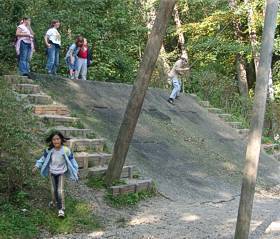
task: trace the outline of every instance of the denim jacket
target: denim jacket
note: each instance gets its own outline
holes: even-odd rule
[[[78,181],[78,165],[75,159],[73,154],[69,148],[65,146],[63,146],[64,156],[67,166],[67,170],[65,174],[68,177],[72,180]],[[49,174],[49,166],[51,161],[51,157],[54,150],[53,148],[49,150],[44,150],[44,154],[43,155],[40,159],[36,161],[36,165],[35,166],[40,169],[42,169],[40,171],[42,176],[47,177]]]

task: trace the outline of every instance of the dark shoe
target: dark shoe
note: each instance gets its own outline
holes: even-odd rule
[[[167,101],[171,104],[174,104],[174,100],[171,98],[170,97]]]

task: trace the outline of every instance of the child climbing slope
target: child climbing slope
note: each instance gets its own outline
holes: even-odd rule
[[[50,206],[57,206],[58,212],[59,217],[65,217],[64,185],[64,177],[66,176],[73,180],[78,181],[78,165],[75,159],[73,154],[68,147],[64,146],[64,144],[67,140],[60,131],[53,131],[45,141],[49,144],[49,148],[45,150],[43,155],[36,163],[33,169],[33,174],[40,168],[41,175],[45,177],[50,177],[51,186],[52,200],[50,203]]]

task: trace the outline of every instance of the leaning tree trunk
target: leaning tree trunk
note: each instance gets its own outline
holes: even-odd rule
[[[155,85],[159,88],[162,84],[164,87],[168,85],[168,74],[170,70],[170,67],[166,59],[165,54],[166,53],[165,50],[164,43],[162,43],[162,44],[159,56],[156,64],[156,68],[159,74],[159,80],[158,84]],[[150,9],[146,17],[147,25],[147,27],[150,35],[156,16],[156,11],[154,5],[156,1],[154,0],[153,0],[145,3],[144,4],[146,7]]]
[[[181,29],[181,22],[180,18],[179,11],[177,4],[175,4],[174,11],[174,20],[176,25],[176,29],[178,34],[178,44],[181,55],[183,55],[187,58],[187,62],[186,67],[190,68],[189,67],[189,60],[187,51],[185,47],[185,40],[184,35]],[[184,79],[183,78],[182,85],[183,93],[185,90]],[[186,81],[190,76],[188,71],[188,75],[185,77],[187,78]]]
[[[235,234],[235,239],[248,239],[249,234],[252,211],[255,189],[259,158],[260,154],[261,142],[266,104],[267,92],[272,55],[274,38],[276,26],[278,5],[278,0],[267,0],[267,4],[263,31],[259,65],[257,75],[255,93],[251,126],[246,153],[245,165],[243,175],[242,186]]]
[[[111,185],[115,180],[119,180],[121,175],[122,170],[135,129],[149,84],[162,44],[166,31],[169,19],[172,13],[176,0],[161,0],[159,8],[157,12],[157,16],[147,43],[144,53],[131,94],[126,110],[114,148],[113,155],[108,167],[105,178],[106,185]]]
[[[240,93],[243,98],[247,98],[248,96],[248,85],[246,69],[246,65],[244,57],[241,53],[238,53],[236,56],[236,70],[238,82],[239,90]],[[234,32],[236,40],[241,41],[243,41],[243,36],[242,38],[241,32],[239,28],[240,23],[236,20],[233,20]],[[235,11],[237,7],[237,5],[236,0],[229,0],[229,6],[232,11]]]

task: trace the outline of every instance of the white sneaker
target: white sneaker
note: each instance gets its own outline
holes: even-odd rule
[[[58,215],[58,217],[64,217],[65,215],[64,210],[59,210]]]

